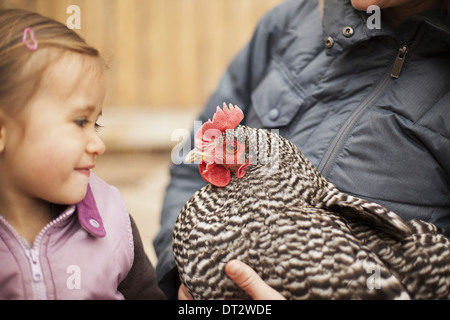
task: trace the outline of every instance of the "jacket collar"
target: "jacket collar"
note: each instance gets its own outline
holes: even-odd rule
[[[423,12],[413,16],[410,19],[414,21],[424,22],[436,30],[441,33],[446,42],[450,44],[450,17],[444,13],[437,10],[433,10],[431,11]]]
[[[395,31],[382,21],[379,29],[368,29],[367,22],[373,13],[368,13],[354,9],[349,0],[326,0],[325,2],[322,22],[323,28],[324,41],[331,38],[334,45],[327,49],[327,54],[332,55],[339,54],[354,45],[374,37],[383,36],[389,36],[395,38],[401,43],[408,43],[412,41],[420,25],[425,22],[435,30],[442,33],[445,40],[450,43],[450,20],[441,12],[434,10],[420,13],[409,18],[398,27]],[[344,30],[349,27],[352,28],[352,36],[344,35]]]
[[[97,207],[93,193],[91,189],[90,185],[88,185],[86,195],[82,201],[76,205],[77,209],[78,219],[82,227],[90,234],[95,237],[103,237],[106,235],[106,231],[104,227],[103,222]]]

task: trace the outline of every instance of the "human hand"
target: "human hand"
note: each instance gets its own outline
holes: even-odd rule
[[[279,293],[264,282],[257,274],[254,270],[247,265],[237,260],[230,260],[225,267],[225,271],[229,278],[235,282],[235,283],[255,300],[284,300],[285,298]],[[178,295],[178,300],[194,300],[183,284],[179,286]]]
[[[229,278],[235,282],[235,283],[255,300],[285,300],[285,298],[278,292],[265,283],[258,275],[254,270],[244,263],[238,260],[232,260],[227,263],[225,267],[225,271]]]
[[[185,284],[181,284],[178,291],[178,299],[181,300],[194,300],[192,296],[190,294],[187,289],[184,285]]]

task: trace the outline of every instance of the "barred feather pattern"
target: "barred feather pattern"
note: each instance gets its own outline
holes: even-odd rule
[[[229,185],[220,189],[210,184],[197,191],[182,209],[174,226],[173,241],[173,250],[181,281],[195,299],[248,299],[247,294],[237,287],[224,273],[224,264],[233,259],[238,259],[248,264],[261,276],[264,281],[288,299],[422,299],[449,298],[450,276],[449,240],[431,224],[415,220],[406,223],[394,213],[377,204],[344,194],[322,176],[292,143],[278,135],[264,130],[238,126],[235,130],[227,130],[227,135],[233,134],[238,141],[244,142],[256,153],[248,155],[254,161],[242,179],[233,176]]]

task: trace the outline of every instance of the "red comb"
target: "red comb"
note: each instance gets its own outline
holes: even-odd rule
[[[230,104],[227,106],[225,102],[223,105],[223,110],[218,107],[213,117],[212,121],[208,120],[197,132],[195,138],[195,144],[196,148],[202,150],[202,142],[210,142],[216,137],[228,129],[233,129],[237,127],[244,117],[242,110],[238,106]]]

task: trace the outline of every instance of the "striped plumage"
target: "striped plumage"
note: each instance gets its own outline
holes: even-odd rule
[[[344,194],[320,174],[295,145],[278,135],[265,130],[239,126],[223,133],[223,139],[232,137],[245,144],[252,162],[245,175],[240,179],[232,174],[230,183],[224,187],[217,187],[209,184],[196,192],[183,208],[175,224],[173,236],[173,250],[181,281],[195,299],[214,299],[249,298],[224,274],[224,266],[230,259],[238,259],[250,265],[267,283],[289,299],[448,299],[450,295],[450,265],[449,240],[432,225],[418,220],[405,222],[394,213],[376,204]]]

